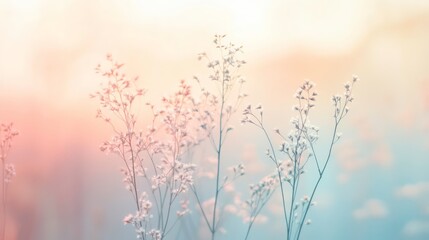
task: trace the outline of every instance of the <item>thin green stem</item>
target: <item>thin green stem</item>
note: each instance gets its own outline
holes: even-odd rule
[[[269,144],[271,150],[273,154],[274,162],[276,164],[277,172],[277,176],[278,176],[281,193],[283,209],[283,213],[285,221],[287,234],[288,236],[290,230],[288,226],[289,226],[289,221],[290,223],[291,219],[290,217],[288,221],[286,203],[282,178],[280,168],[277,157],[276,158],[275,150],[270,137],[268,133],[263,125],[262,118],[259,120],[256,116],[252,114],[259,123],[260,127],[264,133],[267,140]],[[262,113],[261,116],[262,117]]]
[[[224,84],[223,82],[222,91],[222,99],[220,111],[219,126],[219,139],[217,153],[217,168],[216,181],[216,185],[215,198],[213,211],[212,224],[211,231],[212,235],[211,239],[213,240],[215,239],[216,225],[216,213],[219,195],[220,170],[221,162],[222,141],[223,135],[223,119],[224,99]]]
[[[261,205],[255,212],[254,215],[252,212],[251,222],[250,222],[247,230],[246,235],[244,240],[247,240],[250,234],[250,231],[255,221],[257,216],[259,215],[261,211],[264,207],[271,197],[273,195],[274,191],[273,190]],[[259,200],[258,203],[257,205],[259,205]]]
[[[321,180],[326,169],[328,163],[330,159],[332,153],[333,145],[334,145],[338,127],[339,123],[339,121],[336,121],[336,123],[334,127],[333,135],[332,137],[330,146],[328,154],[324,165],[322,169],[318,179],[314,187],[308,203],[305,209],[304,215],[302,217],[301,223],[298,229],[297,239],[299,239],[302,229],[303,225],[303,221],[304,222],[307,215],[312,202],[316,191]]]
[[[205,221],[211,232],[213,231],[211,227],[211,225],[208,219],[201,202],[197,192],[196,191],[195,187],[191,186],[191,190],[194,194],[197,200],[198,205],[201,211]]]

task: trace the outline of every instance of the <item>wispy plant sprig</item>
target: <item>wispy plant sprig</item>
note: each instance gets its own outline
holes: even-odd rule
[[[279,184],[279,181],[277,176],[277,172],[266,176],[262,179],[256,184],[252,184],[248,187],[250,187],[250,198],[244,202],[244,207],[249,213],[245,215],[244,222],[248,224],[245,239],[248,239],[252,225],[256,222],[257,218],[262,210],[269,201],[277,188]]]
[[[310,112],[315,106],[316,98],[318,95],[314,88],[314,84],[308,81],[301,85],[295,94],[298,104],[293,107],[297,115],[291,119],[292,129],[287,135],[283,134],[278,128],[273,131],[283,140],[279,150],[275,150],[272,138],[266,128],[264,122],[264,114],[262,106],[258,106],[254,109],[250,105],[244,110],[242,123],[246,123],[255,126],[262,131],[268,143],[269,148],[267,149],[266,154],[270,160],[274,163],[282,199],[282,204],[287,240],[299,239],[303,225],[312,223],[307,217],[308,211],[314,204],[313,200],[317,189],[329,162],[334,144],[339,140],[340,136],[338,132],[338,128],[341,122],[349,111],[349,105],[353,100],[352,93],[354,85],[358,79],[355,75],[352,82],[347,82],[344,86],[345,90],[343,96],[337,95],[333,96],[334,110],[334,128],[332,131],[332,138],[328,147],[328,152],[325,158],[321,159],[316,152],[314,145],[319,137],[319,128],[311,124],[309,118]],[[314,161],[318,172],[317,180],[312,189],[310,196],[305,195],[299,200],[298,193],[300,189],[300,182],[301,178],[305,172],[305,167],[310,160]],[[254,206],[250,205],[250,211],[256,218],[260,211],[259,205]],[[287,156],[287,161],[281,161],[277,153],[278,152]],[[248,229],[245,238],[247,239],[253,223],[250,220]],[[264,198],[262,208],[268,199]],[[270,198],[271,194],[266,196]]]
[[[194,127],[200,108],[191,93],[191,86],[184,81],[180,82],[179,89],[170,96],[162,98],[160,106],[147,102],[152,117],[148,122],[147,130],[143,131],[139,128],[134,104],[137,99],[144,96],[145,90],[137,86],[138,78],[129,79],[122,71],[123,64],[117,64],[109,54],[107,58],[109,66],[105,71],[99,65],[95,70],[105,78],[100,90],[91,96],[98,99],[101,107],[97,112],[97,117],[102,119],[110,125],[113,131],[114,135],[110,141],[105,141],[100,148],[104,152],[117,154],[123,163],[122,172],[124,177],[123,181],[126,188],[132,195],[136,213],[127,215],[122,221],[126,224],[133,224],[138,239],[164,239],[173,229],[179,219],[189,212],[186,193],[192,185],[195,166],[185,160],[184,154],[207,137],[198,127]]]
[[[229,180],[235,180],[235,178],[230,179],[222,173],[223,160],[222,155],[226,140],[233,128],[230,124],[231,117],[237,110],[246,94],[242,93],[242,87],[245,82],[244,78],[239,75],[239,71],[246,62],[240,59],[239,55],[242,51],[242,47],[231,43],[225,44],[225,35],[215,35],[214,44],[218,52],[218,57],[213,59],[205,53],[198,54],[198,60],[207,60],[207,66],[210,71],[209,79],[214,83],[214,91],[206,87],[207,83],[202,81],[197,77],[194,78],[200,86],[206,103],[208,102],[205,119],[210,121],[204,122],[201,126],[207,131],[210,143],[216,154],[215,182],[213,205],[211,209],[204,208],[203,204],[198,195],[197,188],[193,189],[198,204],[211,235],[211,240],[215,239],[216,234],[220,227],[219,196],[225,185],[229,184]],[[244,174],[244,170],[240,175]]]
[[[1,218],[0,221],[0,235],[1,239],[5,239],[6,226],[7,206],[7,201],[8,185],[16,174],[14,165],[8,162],[8,155],[12,146],[12,142],[14,138],[19,134],[13,127],[13,123],[5,124],[1,123],[0,126],[0,150],[1,172],[1,193],[2,191],[1,200],[1,210],[0,214]]]

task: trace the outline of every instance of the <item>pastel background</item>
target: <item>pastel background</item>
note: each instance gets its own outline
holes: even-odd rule
[[[110,129],[95,117],[97,103],[89,99],[89,94],[97,90],[101,78],[94,73],[94,68],[108,52],[123,63],[130,75],[139,75],[143,86],[149,90],[147,98],[156,102],[164,95],[172,92],[179,80],[206,75],[205,64],[197,61],[197,54],[204,51],[213,53],[212,38],[214,34],[227,34],[229,40],[244,46],[246,64],[242,73],[247,79],[248,103],[263,103],[269,125],[287,130],[292,111],[293,92],[305,78],[316,82],[319,92],[318,107],[312,119],[322,129],[321,134],[328,134],[332,123],[330,95],[342,91],[342,84],[356,74],[360,77],[351,111],[342,128],[343,136],[316,198],[320,204],[309,213],[313,223],[304,230],[302,239],[429,239],[429,1],[372,0],[328,1],[243,1],[219,0],[215,1],[77,0],[0,0],[0,122],[13,121],[20,132],[9,157],[16,165],[17,176],[13,179],[10,195],[11,214],[8,225],[10,240],[135,239],[133,229],[120,221],[129,211],[129,197],[121,184],[120,163],[115,157],[105,155],[98,150],[99,143],[110,137]],[[264,158],[265,143],[256,129],[241,125],[237,119],[235,137],[231,138],[225,156],[244,162],[251,170],[253,165],[260,166],[259,170],[243,178],[241,190],[247,191],[246,184],[271,171],[268,160]],[[269,217],[268,222],[254,226],[252,239],[281,239],[281,217],[275,212],[279,199],[274,199],[264,213]],[[240,220],[230,217],[224,239],[240,239],[245,231]],[[324,152],[326,136],[320,142],[319,149]]]

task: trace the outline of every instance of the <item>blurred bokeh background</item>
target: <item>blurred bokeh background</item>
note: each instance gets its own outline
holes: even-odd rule
[[[114,156],[107,156],[98,150],[99,143],[111,136],[110,129],[95,117],[97,102],[89,100],[89,94],[97,90],[101,78],[94,73],[94,68],[109,52],[124,65],[128,73],[140,76],[141,84],[149,90],[147,98],[155,102],[164,95],[172,92],[180,79],[192,79],[193,75],[206,76],[205,64],[197,61],[197,54],[204,51],[213,52],[213,34],[227,34],[230,41],[244,46],[244,59],[248,62],[241,73],[247,78],[248,103],[263,103],[269,125],[287,130],[292,112],[293,94],[302,81],[309,79],[316,83],[319,93],[318,107],[312,119],[321,129],[320,151],[324,152],[329,132],[332,127],[331,95],[342,91],[342,84],[356,74],[360,77],[351,111],[342,128],[343,135],[316,198],[319,204],[309,213],[313,223],[304,230],[302,239],[429,239],[429,1],[419,0],[282,1],[224,0],[209,1],[87,0],[0,0],[0,122],[13,122],[20,133],[8,158],[15,163],[17,174],[10,187],[9,240],[104,239],[135,239],[133,229],[120,221],[131,209],[129,196],[121,184],[120,163]],[[271,172],[269,162],[264,156],[265,142],[255,129],[240,125],[238,116],[234,135],[226,149],[226,156],[251,166],[260,166],[241,179],[245,192],[247,183]],[[267,222],[254,227],[252,239],[281,239],[281,218],[276,207],[279,201],[276,197],[264,213],[269,217]],[[245,230],[240,221],[231,217],[223,239],[241,239]]]

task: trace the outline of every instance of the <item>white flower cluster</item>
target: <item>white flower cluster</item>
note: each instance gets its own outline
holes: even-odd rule
[[[170,96],[162,98],[159,110],[155,105],[147,103],[153,115],[153,119],[146,132],[137,129],[137,119],[133,105],[136,98],[144,95],[145,91],[137,87],[137,77],[132,81],[127,79],[126,74],[121,72],[123,64],[115,63],[110,55],[106,58],[111,65],[109,70],[102,70],[100,65],[95,70],[107,79],[107,84],[92,96],[98,99],[102,108],[97,113],[97,117],[106,121],[112,128],[114,135],[110,141],[105,141],[100,148],[103,152],[117,154],[124,164],[121,170],[125,187],[132,194],[137,210],[136,214],[127,215],[124,219],[124,223],[132,223],[141,239],[163,239],[173,226],[169,218],[181,217],[188,212],[187,204],[181,203],[181,209],[175,217],[170,210],[177,207],[179,195],[186,193],[194,182],[195,165],[186,160],[185,155],[193,147],[197,145],[208,136],[207,130],[201,130],[201,117],[204,113],[200,112],[201,107],[191,95],[191,86],[181,80],[178,90]],[[111,119],[109,115],[115,117]]]
[[[314,83],[306,81],[300,86],[294,96],[298,102],[292,109],[298,114],[290,120],[292,127],[289,133],[284,135],[279,128],[274,129],[274,133],[280,137],[283,141],[280,145],[279,152],[285,155],[287,159],[283,161],[279,159],[273,146],[273,142],[264,125],[264,113],[261,104],[254,108],[250,105],[244,109],[242,123],[254,125],[263,132],[268,142],[269,146],[265,153],[268,157],[275,165],[276,169],[276,173],[269,178],[251,188],[251,198],[248,200],[250,221],[246,239],[249,234],[252,225],[262,208],[269,199],[274,188],[280,186],[281,191],[283,212],[287,235],[286,239],[294,238],[299,239],[302,227],[311,223],[311,220],[306,219],[309,208],[313,205],[313,200],[314,194],[324,173],[331,155],[333,145],[337,142],[341,135],[337,130],[340,122],[349,111],[348,104],[353,101],[352,92],[354,85],[358,79],[355,75],[352,82],[348,82],[344,85],[345,91],[343,96],[337,95],[333,96],[335,125],[333,132],[333,137],[331,143],[328,148],[328,155],[323,162],[317,156],[314,145],[319,138],[319,128],[311,124],[309,118],[310,110],[315,107],[316,97],[319,95],[314,90]],[[304,196],[299,203],[297,199],[297,193],[300,188],[300,180],[305,171],[305,167],[311,158],[315,164],[318,174],[318,182],[314,185],[311,196]],[[291,190],[288,198],[286,195],[286,187],[284,183],[288,184]],[[287,206],[286,201],[292,202],[289,208]]]
[[[112,127],[113,135],[110,141],[106,141],[99,147],[103,152],[116,154],[123,163],[121,170],[125,187],[130,192],[136,208],[135,214],[129,214],[122,220],[126,224],[132,224],[139,239],[150,240],[166,239],[178,220],[190,213],[188,193],[194,194],[199,212],[211,235],[211,239],[215,239],[216,233],[225,231],[222,225],[223,210],[241,216],[248,225],[246,240],[253,224],[265,220],[260,214],[278,188],[282,198],[282,208],[285,221],[286,239],[299,239],[302,227],[312,222],[306,218],[309,209],[313,204],[314,195],[331,156],[333,146],[340,137],[338,130],[339,124],[349,111],[349,105],[353,100],[352,91],[357,77],[344,85],[345,94],[333,96],[335,124],[326,159],[318,156],[314,146],[319,138],[319,128],[310,123],[310,112],[315,106],[317,95],[314,82],[306,81],[299,87],[295,95],[297,103],[293,108],[296,114],[290,121],[291,129],[286,135],[278,128],[273,131],[282,141],[278,149],[273,148],[276,144],[267,130],[264,121],[264,109],[262,105],[248,106],[243,111],[242,124],[250,124],[260,129],[267,140],[266,156],[275,166],[274,171],[250,187],[250,196],[248,200],[241,201],[239,192],[234,196],[234,204],[220,204],[221,192],[234,193],[234,181],[245,174],[245,166],[241,164],[226,168],[223,153],[225,141],[234,128],[229,121],[247,95],[241,91],[245,81],[237,72],[246,62],[238,58],[243,47],[224,43],[225,35],[215,35],[214,43],[219,52],[218,59],[211,59],[205,52],[198,55],[199,60],[206,60],[210,72],[209,77],[211,86],[204,85],[198,77],[193,77],[201,89],[198,97],[193,96],[191,85],[185,81],[181,81],[177,91],[172,94],[162,98],[160,104],[145,104],[153,115],[144,131],[138,124],[136,110],[134,105],[137,99],[145,95],[146,90],[137,87],[138,78],[129,79],[122,71],[124,65],[115,62],[111,56],[106,56],[110,66],[106,71],[99,65],[96,69],[106,80],[99,91],[90,96],[99,100],[100,106],[96,116]],[[210,158],[204,157],[201,159],[212,159],[204,166],[196,165],[189,158],[194,148],[206,140],[217,154]],[[317,181],[310,193],[299,199],[298,192],[303,191],[301,178],[309,166],[317,168]],[[203,198],[198,192],[202,190],[194,176],[208,177],[207,181],[214,181],[213,195]],[[6,179],[7,183],[15,173],[13,166],[6,165]],[[0,146],[8,149],[7,141]],[[229,169],[225,174],[223,169]]]

